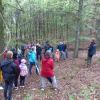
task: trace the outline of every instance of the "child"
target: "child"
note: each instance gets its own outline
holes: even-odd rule
[[[55,52],[55,59],[58,63],[60,59],[60,51],[57,49]]]
[[[21,62],[20,66],[19,64],[20,70],[20,87],[24,87],[25,83],[25,79],[28,73],[28,70],[26,64],[26,60],[24,59],[22,59]]]
[[[41,75],[41,90],[45,90],[44,89],[46,86],[46,79],[51,83],[55,91],[57,89],[57,85],[56,78],[54,74],[54,62],[52,58],[51,57],[51,53],[50,52],[46,52],[44,56],[44,58],[42,58],[42,62]]]

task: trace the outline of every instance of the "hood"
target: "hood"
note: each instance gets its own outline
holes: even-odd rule
[[[8,60],[10,59],[3,61],[2,65],[1,63],[2,66],[8,65],[13,62],[11,61],[13,60]]]
[[[26,65],[27,64],[21,63],[20,66],[20,68],[24,68]]]
[[[29,53],[32,53],[33,52],[31,48],[29,51]]]
[[[95,42],[91,42],[91,44],[97,44]]]

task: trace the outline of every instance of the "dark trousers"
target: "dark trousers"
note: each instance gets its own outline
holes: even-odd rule
[[[87,66],[91,66],[92,60],[93,55],[89,56],[87,58]]]
[[[52,78],[51,77],[47,77],[47,79],[52,85]]]
[[[20,86],[24,86],[25,84],[25,76],[20,76]]]
[[[42,57],[42,55],[41,54],[37,54],[37,60],[40,61],[41,61]]]
[[[35,62],[30,62],[29,71],[30,76],[32,73],[32,68],[34,64],[35,67]]]
[[[18,79],[19,75],[17,76],[15,76],[14,83],[15,87],[19,86],[18,85]]]
[[[68,58],[68,50],[65,51],[66,55],[66,58]]]
[[[22,50],[22,55],[24,58],[25,52],[25,50]]]
[[[13,85],[13,81],[5,81],[4,94],[4,96],[5,100],[11,100],[12,98],[12,91]]]

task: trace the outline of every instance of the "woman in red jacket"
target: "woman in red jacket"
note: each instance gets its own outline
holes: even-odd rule
[[[46,80],[48,80],[52,85],[55,90],[57,89],[57,84],[56,79],[54,73],[54,62],[52,58],[51,57],[51,53],[50,52],[46,52],[44,56],[44,58],[42,58],[42,62],[41,73],[41,90],[45,90],[44,89],[46,86]]]

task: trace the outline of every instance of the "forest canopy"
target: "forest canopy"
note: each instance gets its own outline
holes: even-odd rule
[[[61,40],[71,42],[75,41],[77,32],[80,31],[79,38],[80,39],[89,39],[92,35],[93,37],[95,36],[99,41],[100,23],[100,0],[56,0],[2,0],[3,13],[1,13],[2,21],[3,19],[5,38],[7,41],[13,37],[12,41],[15,41],[15,42],[12,43],[16,43],[16,41],[14,40],[22,40],[26,42],[35,41],[52,40],[54,43]],[[80,26],[80,30],[78,30],[78,27]],[[80,4],[82,4],[81,6],[81,10],[80,8]],[[80,25],[77,24],[78,22],[79,21]]]

